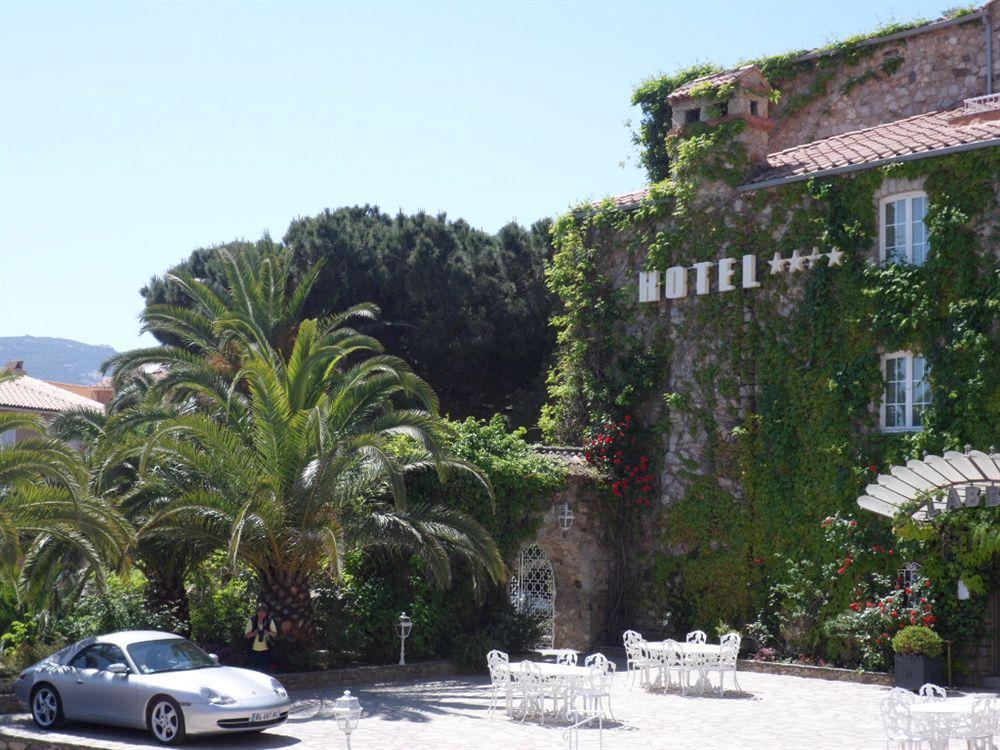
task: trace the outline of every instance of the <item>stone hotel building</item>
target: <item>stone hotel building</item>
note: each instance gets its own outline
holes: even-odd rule
[[[808,579],[821,564],[833,518],[876,527],[905,508],[918,525],[941,512],[972,513],[953,497],[970,485],[984,507],[995,500],[1000,475],[1000,135],[1000,2],[826,49],[774,58],[644,90],[644,139],[664,178],[627,195],[580,207],[557,223],[557,251],[549,281],[564,300],[560,356],[543,425],[552,444],[579,445],[604,420],[630,419],[604,429],[648,449],[651,477],[623,476],[603,501],[592,471],[600,445],[547,449],[570,463],[572,480],[518,571],[526,587],[549,575],[555,596],[553,643],[584,648],[600,638],[618,639],[625,624],[668,633],[725,623],[743,627],[759,618],[778,579]],[[966,680],[989,683],[1000,679],[1000,568],[995,560],[977,568],[975,592],[954,602],[954,581],[940,598],[955,623],[960,610],[976,621],[955,659]],[[812,603],[794,609],[785,597],[782,621],[769,624],[789,649],[805,648]],[[900,570],[935,569],[929,558],[900,559]],[[569,508],[575,519],[567,531],[558,526],[558,513]],[[627,455],[607,455],[612,472]],[[856,562],[844,553],[841,576]],[[652,503],[633,503],[639,488]]]

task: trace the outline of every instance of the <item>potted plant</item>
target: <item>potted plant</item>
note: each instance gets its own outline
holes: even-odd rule
[[[943,642],[940,636],[927,626],[910,626],[902,629],[894,636],[892,643],[895,654],[895,662],[894,673],[896,686],[916,691],[925,683],[941,684],[943,677],[942,661],[940,656],[943,648]]]

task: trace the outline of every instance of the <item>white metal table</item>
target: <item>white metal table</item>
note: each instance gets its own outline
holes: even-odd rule
[[[683,655],[707,657],[717,659],[721,657],[723,646],[718,644],[683,642],[675,642],[675,646],[669,648],[675,648]],[[654,683],[658,687],[664,687],[666,682],[666,670],[662,657],[668,649],[667,642],[645,642],[644,647],[659,663],[659,673]],[[694,670],[698,673],[699,685],[704,689],[702,671],[697,669],[692,670],[682,664],[674,667],[682,673],[681,679],[686,679],[689,672]]]
[[[947,750],[950,739],[966,740],[973,739],[972,730],[973,708],[977,697],[973,696],[915,703],[909,706],[910,715],[921,719],[929,726],[933,738],[929,740],[933,750]],[[994,734],[1000,718],[996,708],[994,708],[992,722]]]
[[[541,676],[550,680],[553,686],[552,697],[555,710],[559,712],[557,707],[560,700],[564,703],[562,711],[566,713],[573,700],[573,693],[576,686],[590,679],[593,673],[592,667],[570,665],[546,662],[512,662],[507,665],[512,682],[516,685],[519,677],[524,673],[523,665],[530,664],[535,667]]]

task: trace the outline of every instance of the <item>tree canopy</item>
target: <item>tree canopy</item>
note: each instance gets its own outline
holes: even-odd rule
[[[526,228],[512,222],[493,235],[470,226],[467,222],[423,213],[389,215],[372,206],[340,208],[292,222],[282,242],[291,253],[294,274],[298,277],[323,262],[302,316],[319,318],[369,300],[383,310],[380,320],[364,328],[378,337],[388,352],[406,359],[438,392],[443,412],[456,417],[488,417],[500,411],[515,425],[533,425],[544,397],[544,375],[555,338],[548,324],[552,299],[544,284],[543,266],[551,251],[547,219]],[[168,272],[194,277],[217,289],[226,282],[216,248],[196,249],[189,258]],[[148,305],[189,305],[180,289],[167,283],[166,276],[154,278],[142,291]],[[252,249],[265,255],[278,245],[267,237],[257,242],[235,241],[221,247],[231,251]]]

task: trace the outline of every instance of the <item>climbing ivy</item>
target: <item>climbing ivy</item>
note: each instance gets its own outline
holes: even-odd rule
[[[740,65],[756,65],[775,91],[774,101],[779,105],[780,117],[787,118],[807,105],[830,93],[829,87],[839,70],[854,67],[871,58],[888,43],[879,43],[881,38],[929,24],[930,20],[921,18],[905,22],[891,22],[863,34],[854,35],[813,50],[799,50],[742,61]],[[670,154],[665,142],[671,127],[672,111],[666,97],[681,86],[697,78],[725,70],[721,66],[711,63],[702,63],[671,74],[651,77],[636,87],[632,97],[632,104],[641,110],[640,128],[633,135],[633,141],[639,150],[641,161],[651,181],[665,180],[670,174]],[[846,95],[855,87],[870,80],[896,73],[905,60],[900,54],[893,54],[878,64],[850,77],[841,88],[840,95]],[[715,102],[726,99],[731,91],[714,91],[710,84],[700,88],[696,85],[692,93],[698,96],[710,94]],[[977,12],[978,6],[968,5],[947,10],[944,18],[957,18]],[[805,87],[792,92],[792,84],[800,80],[806,83]],[[791,91],[782,97],[781,91],[788,86]]]
[[[995,219],[1000,155],[993,149],[922,160],[733,196],[728,187],[739,183],[747,168],[736,120],[713,127],[695,126],[664,140],[672,176],[654,184],[642,206],[626,211],[612,202],[578,208],[554,224],[555,253],[547,281],[564,305],[556,319],[560,356],[550,376],[550,399],[541,426],[552,439],[575,440],[599,423],[629,413],[642,416],[654,458],[685,442],[699,446],[693,455],[675,448],[676,462],[661,467],[665,507],[642,526],[648,612],[701,626],[722,620],[732,624],[750,621],[791,573],[779,560],[823,559],[830,551],[819,529],[825,516],[851,510],[876,467],[885,467],[925,453],[1000,443],[1000,264],[990,249],[998,239]],[[784,274],[766,279],[764,288],[688,299],[669,306],[635,304],[633,272],[746,253],[762,256],[814,248],[843,250],[843,267],[820,264],[798,277]],[[876,241],[875,192],[887,178],[923,179],[930,206],[927,218],[933,250],[924,266],[870,264]],[[878,432],[876,408],[883,387],[878,352],[914,350],[926,356],[934,399],[920,432],[888,435]],[[940,563],[941,628],[969,638],[972,630],[955,626],[953,549],[923,546],[917,552]],[[825,647],[821,635],[805,641]],[[850,601],[850,592],[830,599]]]

